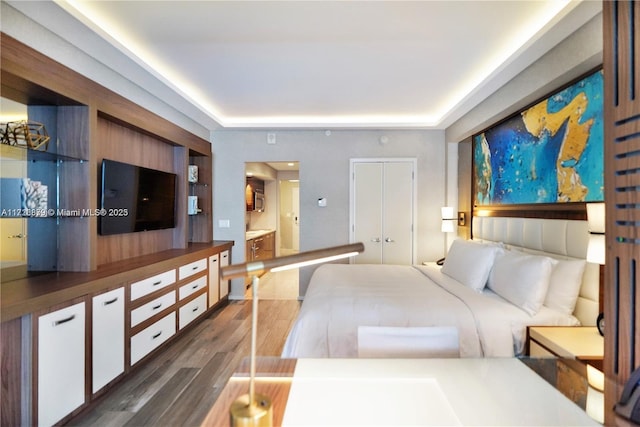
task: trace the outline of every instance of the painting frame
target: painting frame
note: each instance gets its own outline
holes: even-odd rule
[[[479,132],[472,135],[472,201],[474,209],[509,210],[535,209],[540,210],[584,210],[584,203],[604,201],[604,88],[602,67],[600,66],[585,73]]]

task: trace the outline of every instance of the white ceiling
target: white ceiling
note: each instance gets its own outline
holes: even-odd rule
[[[510,1],[109,1],[54,0],[59,5],[187,99],[220,126],[232,128],[254,127],[269,128],[311,127],[316,128],[352,127],[445,128],[595,15],[598,7],[584,7],[588,2],[560,0]],[[99,59],[100,51],[92,54]]]

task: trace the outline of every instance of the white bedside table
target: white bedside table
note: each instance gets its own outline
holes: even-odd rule
[[[589,364],[601,370],[604,353],[604,341],[602,336],[598,332],[597,327],[565,327],[543,326],[528,327],[527,341],[528,345],[528,355],[532,357],[557,357],[567,359],[575,359],[585,364]]]
[[[603,372],[604,339],[599,333],[596,327],[566,327],[544,326],[529,326],[527,330],[527,354],[531,357],[530,362],[535,365],[536,359],[555,358],[555,370],[538,373],[553,384],[566,396],[585,409],[588,414],[600,423],[604,423],[604,376]]]

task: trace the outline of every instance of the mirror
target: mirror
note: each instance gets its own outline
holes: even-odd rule
[[[10,200],[20,191],[20,180],[27,177],[27,153],[23,150],[14,150],[9,146],[2,144],[0,155],[1,166],[0,171],[1,192],[0,207],[2,214],[0,218],[0,272],[3,282],[27,276],[27,242],[28,228],[27,220],[17,215],[20,206],[13,206]],[[10,100],[6,98],[0,98],[0,123],[22,120],[27,120],[27,106]]]

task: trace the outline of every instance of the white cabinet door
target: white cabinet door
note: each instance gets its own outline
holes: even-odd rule
[[[219,297],[222,298],[228,295],[229,291],[229,280],[220,280],[220,290]],[[229,265],[229,250],[223,251],[220,255],[220,262],[219,269]]]
[[[361,242],[365,245],[365,251],[352,259],[354,263],[383,264],[415,264],[414,247],[414,211],[415,189],[414,180],[415,160],[352,161],[351,212],[351,232],[350,241]]]
[[[111,381],[124,372],[125,362],[125,319],[124,288],[122,287],[93,297],[92,302],[92,390],[94,394]]]
[[[37,380],[38,390],[38,402],[37,407],[38,425],[52,425],[80,406],[84,404],[85,372],[85,303],[83,302],[38,317],[38,352],[37,356],[38,372]]]
[[[219,269],[219,253],[209,257],[209,279],[208,288],[209,298],[208,307],[210,308],[219,301],[220,290]]]

